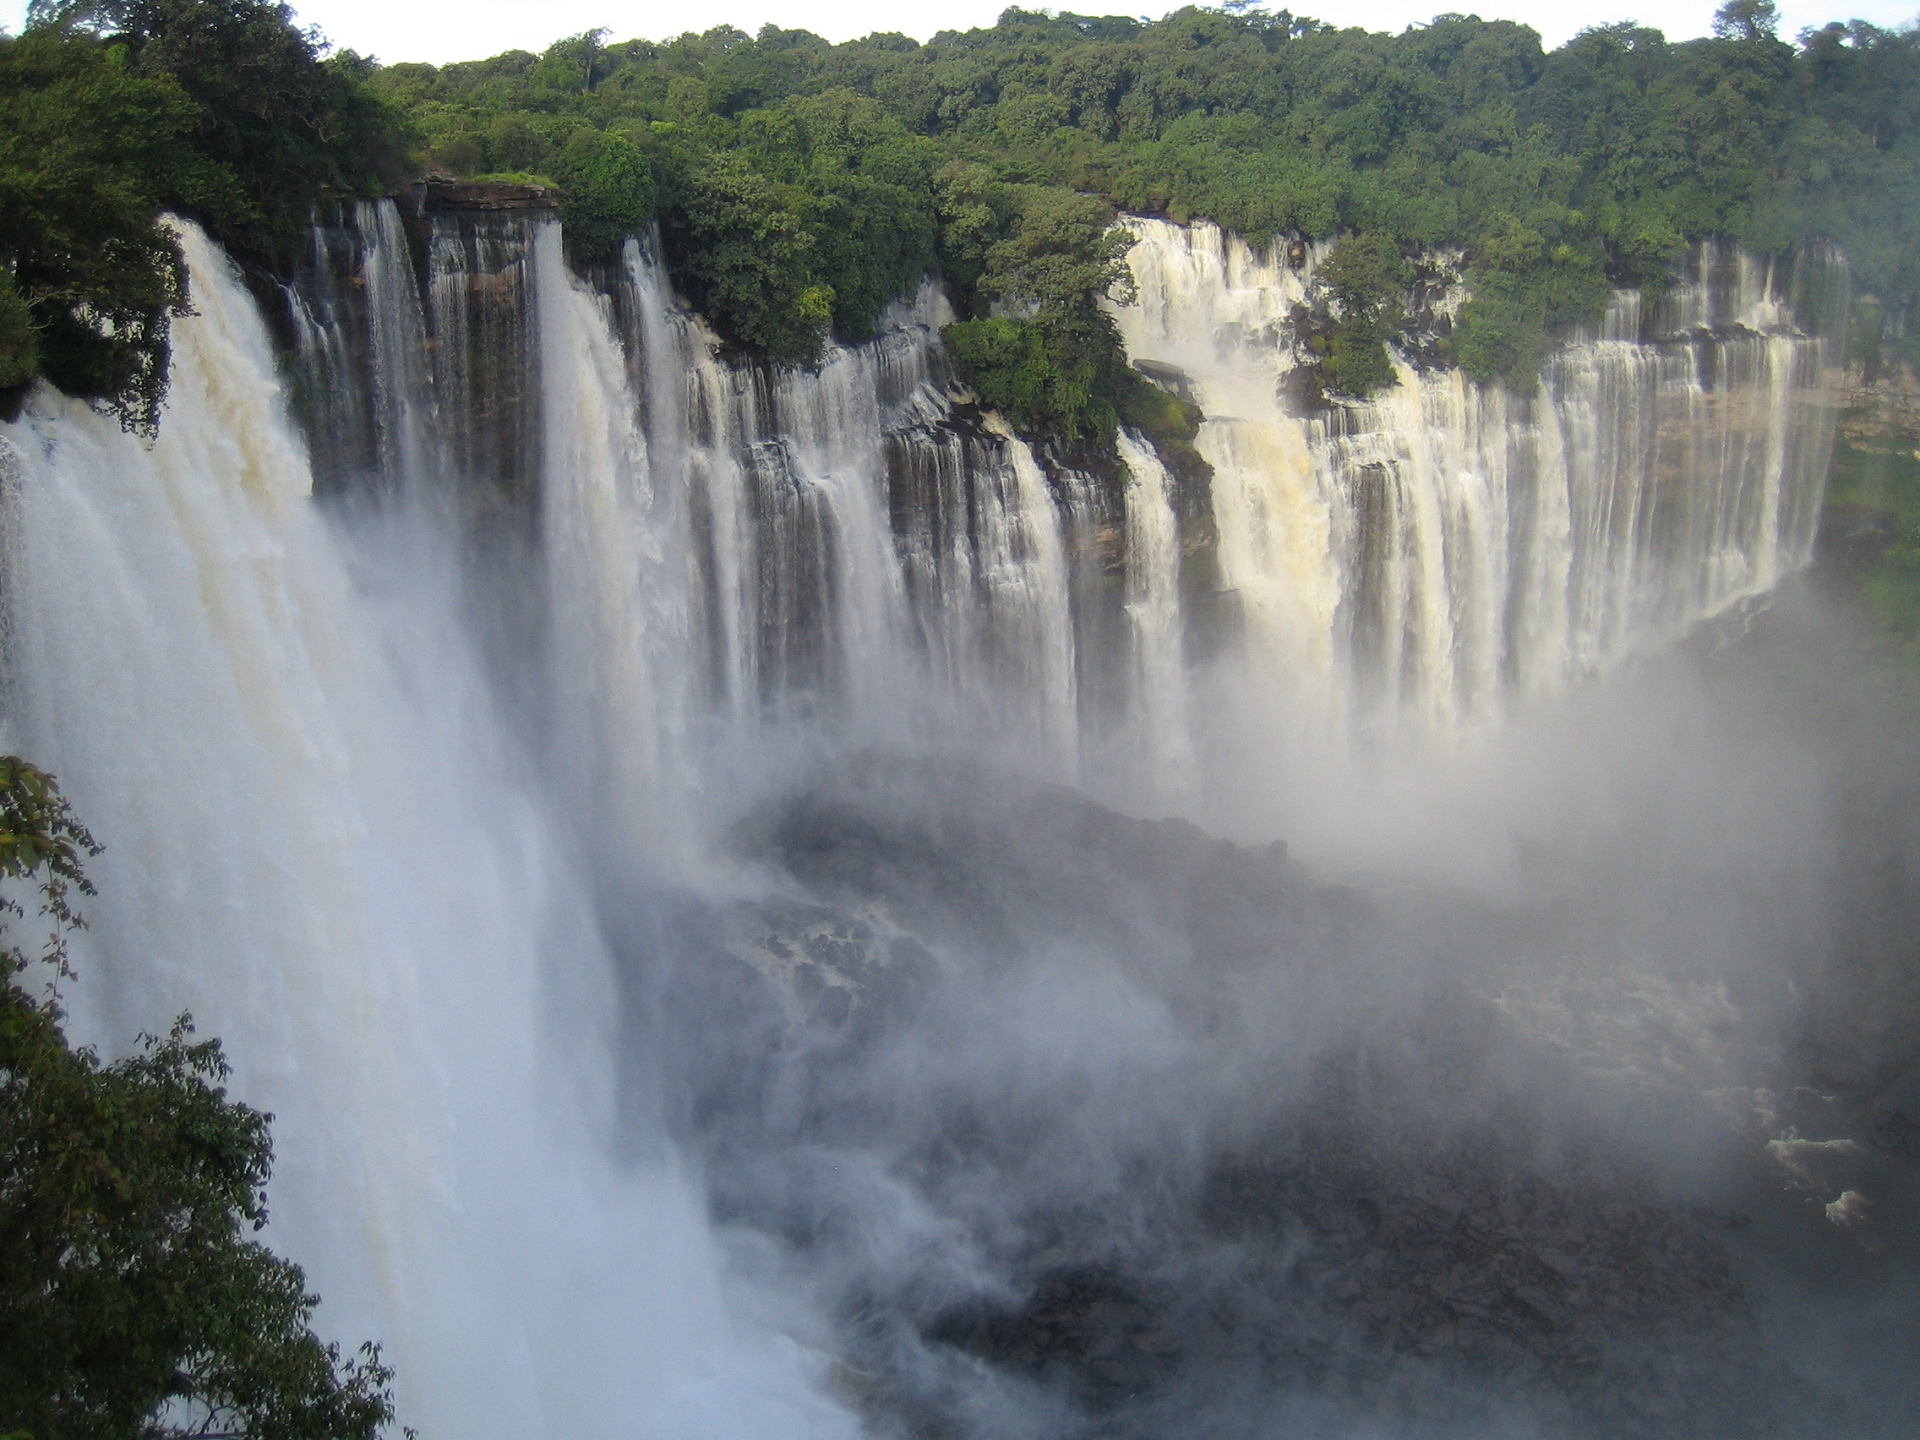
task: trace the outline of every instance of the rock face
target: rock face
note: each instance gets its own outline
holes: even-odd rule
[[[739,856],[781,877],[772,898],[686,905],[668,946],[683,958],[660,1012],[712,1016],[695,1034],[653,1036],[697,1082],[682,1099],[679,1128],[704,1158],[722,1219],[770,1238],[828,1299],[837,1388],[881,1434],[1223,1435],[1286,1433],[1550,1434],[1616,1436],[1789,1434],[1812,1399],[1767,1359],[1736,1261],[1745,1218],[1682,1199],[1579,1098],[1580,1080],[1491,1004],[1472,975],[1434,962],[1455,935],[1494,932],[1472,904],[1326,885],[1275,846],[1236,847],[1183,822],[1127,819],[1073,792],[964,767],[926,770],[873,759],[814,780],[744,820],[733,835]]]
[[[1643,1182],[1585,1154],[1548,1169],[1484,1130],[1424,1155],[1410,1154],[1334,1110],[1310,1123],[1281,1129],[1236,1156],[1216,1158],[1191,1203],[1155,1217],[1165,1249],[1113,1257],[1111,1240],[1089,1245],[1104,1261],[1061,1264],[1031,1276],[1013,1303],[957,1309],[939,1317],[926,1333],[1009,1372],[1058,1385],[1089,1411],[1138,1434],[1199,1404],[1222,1382],[1243,1394],[1315,1395],[1350,1416],[1439,1430],[1486,1423],[1505,1409],[1564,1434],[1633,1435],[1765,1433],[1792,1387],[1766,1381],[1744,1295],[1711,1222],[1668,1203]]]
[[[548,186],[492,181],[461,181],[438,177],[430,177],[413,185],[413,208],[416,214],[446,211],[492,212],[557,211],[560,197],[559,190]]]
[[[1151,360],[1133,361],[1133,366],[1139,373],[1159,387],[1190,403],[1197,403],[1195,388],[1190,376],[1178,366]]]

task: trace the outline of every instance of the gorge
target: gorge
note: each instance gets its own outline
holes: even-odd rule
[[[1129,217],[1135,298],[1113,308],[1133,362],[1201,408],[1195,463],[1123,430],[1115,473],[1080,471],[1018,438],[955,376],[939,339],[951,302],[935,281],[811,369],[732,359],[675,294],[649,237],[578,277],[547,211],[345,206],[267,313],[197,226],[176,222],[192,273],[162,429],[152,444],[43,387],[5,433],[7,744],[53,769],[106,846],[70,1002],[80,1032],[111,1050],[184,1008],[228,1042],[237,1093],[277,1116],[272,1238],[309,1269],[329,1332],[386,1343],[403,1420],[427,1435],[1269,1434],[1798,1434],[1892,1434],[1911,1408],[1913,1104],[1901,982],[1832,978],[1900,947],[1913,899],[1847,867],[1908,843],[1909,813],[1859,804],[1912,794],[1912,766],[1860,742],[1871,718],[1793,727],[1849,662],[1808,586],[1844,361],[1845,263],[1829,248],[1774,262],[1705,242],[1656,305],[1627,290],[1547,358],[1536,391],[1483,387],[1397,351],[1398,384],[1366,401],[1307,410],[1291,396],[1324,247],[1254,247],[1207,224]],[[1461,297],[1440,256],[1413,306],[1436,334]]]

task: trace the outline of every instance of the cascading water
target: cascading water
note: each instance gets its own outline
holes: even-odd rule
[[[575,802],[586,813],[608,814],[611,841],[644,855],[642,840],[661,819],[664,771],[676,758],[667,748],[683,729],[687,651],[683,560],[670,548],[677,537],[673,492],[655,484],[649,448],[628,393],[626,373],[606,302],[572,280],[563,264],[559,226],[547,220],[534,237],[534,255],[545,423],[541,518],[552,622],[548,689]]]
[[[694,794],[766,750],[817,735],[988,748],[1031,769],[1146,802],[1189,789],[1207,744],[1188,728],[1198,686],[1267,694],[1294,723],[1337,736],[1352,719],[1430,734],[1499,713],[1508,695],[1552,692],[1769,585],[1808,557],[1830,420],[1817,400],[1827,347],[1796,328],[1781,279],[1753,262],[1706,251],[1646,327],[1635,294],[1618,296],[1602,328],[1552,356],[1535,399],[1471,386],[1456,372],[1414,372],[1374,402],[1297,418],[1280,385],[1299,353],[1295,311],[1312,301],[1317,252],[1258,254],[1210,227],[1135,221],[1139,304],[1117,311],[1136,357],[1182,369],[1207,415],[1197,445],[1210,466],[1215,573],[1236,622],[1199,678],[1178,592],[1185,543],[1151,447],[1125,439],[1128,479],[1110,502],[1089,477],[1044,474],[1024,445],[955,404],[934,336],[949,315],[936,288],[889,313],[871,345],[832,349],[816,372],[727,365],[703,325],[678,306],[646,246],[631,244],[602,299],[566,275],[557,232],[541,221],[437,215],[429,261],[435,398],[443,439],[467,490],[533,543],[544,588],[504,630],[545,646],[554,681],[539,723],[565,730],[578,794],[650,815],[621,822],[627,834],[693,833]],[[410,308],[399,269],[381,261],[403,244],[391,206],[358,217],[374,314]],[[388,416],[419,380],[376,373],[369,413]],[[1096,560],[1106,525],[1123,535],[1109,560]],[[382,439],[385,471],[406,468]]]
[[[434,217],[428,257],[428,301],[432,337],[432,381],[448,461],[471,510],[518,517],[539,466],[541,438],[539,327],[533,308],[533,226],[524,215],[457,214]]]
[[[1136,762],[1167,798],[1176,798],[1191,783],[1194,758],[1188,726],[1179,587],[1180,549],[1177,518],[1170,501],[1168,472],[1151,448],[1137,436],[1124,430],[1119,437],[1120,454],[1126,470],[1126,611],[1133,642],[1131,678],[1140,753]]]
[[[1370,403],[1302,418],[1281,397],[1319,255],[1260,254],[1210,228],[1134,220],[1139,304],[1116,311],[1133,354],[1200,401],[1210,524],[1143,436],[1122,432],[1118,477],[1052,471],[950,381],[937,338],[951,311],[934,285],[809,372],[733,363],[674,297],[650,245],[633,241],[598,289],[568,272],[557,221],[528,213],[432,213],[421,275],[398,210],[383,201],[323,231],[289,301],[301,437],[286,414],[264,325],[213,246],[185,228],[197,313],[178,323],[172,399],[150,450],[82,407],[42,393],[7,435],[8,744],[55,770],[108,850],[74,1001],[82,1029],[112,1049],[188,1007],[229,1045],[239,1094],[279,1115],[274,1241],[310,1268],[332,1333],[383,1338],[402,1376],[401,1417],[430,1435],[847,1434],[854,1423],[814,1390],[819,1364],[742,1316],[767,1298],[741,1289],[623,1049],[656,917],[615,934],[658,886],[729,895],[744,884],[722,842],[743,809],[811,762],[881,751],[980,757],[1146,808],[1201,810],[1224,788],[1255,789],[1218,740],[1232,726],[1277,751],[1309,732],[1450,733],[1524,695],[1555,691],[1770,585],[1809,556],[1831,423],[1818,395],[1832,358],[1791,277],[1710,249],[1649,320],[1622,294],[1599,331],[1556,352],[1531,399],[1403,366],[1398,387]],[[815,1341],[818,1315],[773,1326]],[[876,908],[859,925],[898,939]],[[829,925],[811,939],[858,949]]]
[[[626,250],[615,297],[633,385],[622,401],[637,430],[625,444],[649,473],[671,477],[645,545],[667,546],[674,615],[648,631],[680,634],[676,674],[685,707],[668,727],[641,720],[642,731],[705,738],[710,759],[809,735],[816,726],[873,743],[928,742],[988,747],[1048,774],[1072,777],[1077,736],[1074,635],[1062,529],[1044,477],[1025,446],[1002,431],[962,420],[948,396],[936,335],[951,313],[936,286],[887,313],[871,345],[830,349],[818,370],[776,373],[723,364],[709,331],[675,302],[650,251],[635,242]],[[580,297],[565,341],[548,307],[567,282],[556,264],[540,276],[549,365],[557,347],[598,356],[613,340],[606,315],[590,321]],[[577,463],[549,451],[547,495],[576,483]],[[548,551],[557,581],[570,568]]]
[[[1707,246],[1646,328],[1637,293],[1617,294],[1597,335],[1578,337],[1548,359],[1536,397],[1470,385],[1458,371],[1419,372],[1401,362],[1397,385],[1371,401],[1302,417],[1289,410],[1282,384],[1300,355],[1294,313],[1312,301],[1313,255],[1291,267],[1278,245],[1263,255],[1211,226],[1135,219],[1131,262],[1140,302],[1116,311],[1134,357],[1179,366],[1207,414],[1197,445],[1211,465],[1222,584],[1237,593],[1247,637],[1241,660],[1285,688],[1308,691],[1306,709],[1341,724],[1356,711],[1429,730],[1496,713],[1506,693],[1555,691],[1771,585],[1809,559],[1833,423],[1823,397],[1833,363],[1832,321],[1813,294],[1796,307],[1772,267]],[[1815,271],[1831,262],[1810,254],[1801,265]]]
[[[380,471],[409,494],[417,494],[435,467],[438,433],[425,324],[410,251],[398,211],[390,202],[362,202],[357,205],[355,228],[365,241],[362,274],[367,292],[366,311],[370,332],[371,386]]]
[[[445,573],[453,552],[419,515],[398,511],[341,531],[313,505],[305,450],[282,407],[266,332],[238,279],[198,230],[182,227],[197,312],[176,325],[171,398],[160,440],[149,449],[85,407],[42,392],[7,434],[10,744],[54,768],[107,847],[70,1000],[80,1032],[116,1050],[185,1009],[227,1044],[239,1096],[276,1113],[273,1241],[309,1268],[331,1334],[382,1339],[401,1373],[401,1413],[431,1434],[473,1436],[848,1433],[807,1384],[804,1362],[738,1332],[725,1317],[719,1259],[694,1187],[662,1152],[626,1166],[612,1161],[607,959],[566,856],[493,713]]]

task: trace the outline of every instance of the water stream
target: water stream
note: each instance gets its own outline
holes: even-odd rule
[[[1139,303],[1117,311],[1133,357],[1176,369],[1206,414],[1197,445],[1214,478],[1196,502],[1141,436],[1123,433],[1116,480],[1048,467],[952,380],[937,337],[951,310],[934,284],[809,372],[729,364],[641,240],[593,284],[568,272],[557,221],[518,215],[436,214],[419,265],[399,211],[381,201],[322,231],[287,301],[294,352],[282,363],[255,303],[214,244],[183,225],[196,311],[177,322],[172,389],[157,443],[43,390],[0,439],[5,488],[5,743],[53,771],[106,847],[72,1000],[79,1032],[116,1051],[185,1008],[228,1045],[238,1095],[276,1114],[273,1242],[309,1268],[329,1335],[379,1338],[401,1374],[401,1417],[427,1436],[852,1435],[857,1429],[820,1274],[797,1282],[752,1225],[714,1223],[708,1181],[675,1124],[674,1074],[635,1063],[634,1014],[661,1002],[645,972],[686,893],[716,916],[746,896],[819,941],[869,948],[907,924],[876,903],[847,931],[737,841],[740,816],[795,777],[876,754],[938,757],[1087,789],[1126,810],[1282,826],[1246,755],[1312,744],[1423,746],[1494,728],[1531,697],[1560,695],[1780,582],[1810,559],[1833,420],[1823,401],[1835,347],[1807,277],[1708,247],[1653,317],[1623,293],[1598,330],[1557,350],[1528,397],[1400,363],[1400,384],[1369,403],[1302,417],[1283,398],[1313,273],[1204,226],[1134,220]],[[859,1243],[940,1249],[948,1223],[876,1177],[895,1207]],[[846,973],[760,949],[766,966],[851,995]],[[1085,1016],[1109,1001],[1060,991],[1029,1013]],[[1116,1022],[1151,1056],[1157,1020]]]

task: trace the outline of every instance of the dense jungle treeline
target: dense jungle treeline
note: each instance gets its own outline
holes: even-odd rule
[[[168,319],[188,304],[180,247],[158,217],[171,210],[202,220],[246,264],[283,272],[300,252],[314,206],[327,193],[377,193],[400,180],[406,160],[404,130],[343,57],[324,62],[317,38],[294,27],[285,8],[252,0],[132,0],[57,9],[37,0],[21,37],[0,41],[0,402],[40,374],[68,393],[104,401],[134,427],[152,429],[166,385]]]
[[[1528,384],[1554,325],[1594,317],[1614,284],[1661,286],[1690,242],[1714,233],[1772,252],[1823,236],[1844,245],[1865,288],[1903,301],[1920,281],[1920,39],[1855,22],[1781,42],[1768,3],[1732,0],[1714,38],[1671,45],[1656,31],[1626,24],[1591,31],[1549,55],[1525,26],[1447,15],[1397,36],[1334,28],[1286,13],[1185,9],[1159,22],[1007,11],[993,29],[940,35],[925,46],[893,34],[833,46],[803,31],[717,29],[664,43],[601,44],[596,33],[471,64],[370,69],[368,84],[411,122],[429,162],[460,174],[543,173],[567,184],[609,149],[650,168],[668,258],[687,293],[729,340],[785,360],[808,360],[826,328],[859,339],[885,301],[937,267],[973,319],[948,337],[989,398],[1027,428],[1070,438],[1100,432],[1125,396],[1097,299],[1115,283],[1112,248],[1100,236],[1111,209],[1210,218],[1251,238],[1349,235],[1330,278],[1345,310],[1321,366],[1330,390],[1361,394],[1393,379],[1380,342],[1398,330],[1407,256],[1432,247],[1465,246],[1473,297],[1448,344],[1474,378]]]
[[[1525,26],[1449,15],[1396,36],[1336,28],[1280,11],[1184,9],[1159,22],[1007,11],[992,29],[943,33],[927,44],[884,33],[841,45],[769,26],[754,38],[726,26],[661,43],[578,34],[547,49],[440,67],[331,55],[281,7],[255,0],[36,1],[26,32],[0,50],[0,388],[40,374],[150,425],[163,384],[166,316],[182,302],[177,249],[152,219],[163,206],[199,217],[246,262],[282,269],[316,201],[384,191],[423,166],[456,177],[543,179],[559,184],[576,264],[602,263],[655,220],[677,284],[729,344],[777,363],[811,363],[829,337],[865,338],[885,306],[935,272],[951,287],[963,317],[947,340],[984,399],[1034,438],[1102,448],[1121,417],[1175,440],[1193,417],[1131,375],[1101,300],[1125,294],[1124,237],[1108,228],[1116,210],[1211,218],[1253,239],[1342,236],[1326,274],[1340,314],[1316,343],[1327,390],[1360,395],[1394,380],[1383,344],[1399,331],[1410,259],[1440,246],[1464,250],[1472,296],[1440,350],[1477,379],[1528,387],[1555,327],[1595,316],[1615,284],[1660,289],[1690,242],[1715,233],[1767,252],[1826,237],[1845,247],[1858,285],[1898,316],[1920,286],[1920,36],[1853,22],[1778,40],[1771,0],[1728,0],[1712,38],[1673,44],[1644,26],[1602,26],[1548,54]]]

